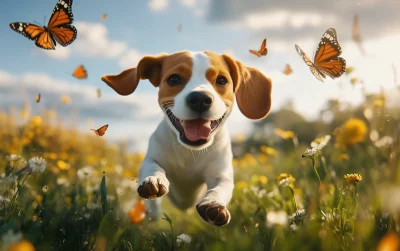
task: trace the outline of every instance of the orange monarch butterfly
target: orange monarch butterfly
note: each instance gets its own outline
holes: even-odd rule
[[[77,66],[72,75],[73,76],[78,79],[86,79],[88,77],[87,72],[83,65],[78,65],[80,66]]]
[[[293,71],[289,64],[286,64],[284,69],[283,72],[285,75],[290,75]]]
[[[35,101],[36,99],[36,103],[39,103],[41,99],[41,94],[39,93],[36,97]]]
[[[56,45],[56,41],[61,45],[65,47],[70,44],[76,39],[77,35],[77,31],[75,27],[71,25],[73,21],[73,16],[71,7],[73,0],[59,0],[56,5],[48,22],[48,26],[39,26],[34,24],[28,23],[18,22],[10,23],[10,28],[15,31],[31,40],[35,41],[36,46],[48,50],[54,50]]]
[[[103,136],[105,133],[108,127],[108,124],[107,124],[103,126],[96,130],[97,129],[89,129],[93,131],[94,131],[97,136]]]
[[[268,51],[266,47],[266,39],[264,39],[262,43],[259,51],[253,50],[249,50],[249,52],[257,56],[257,57],[266,56]]]
[[[295,47],[298,53],[303,59],[307,65],[314,76],[323,83],[323,78],[325,79],[327,75],[333,79],[341,76],[345,72],[346,66],[346,62],[343,58],[339,57],[341,54],[341,48],[337,40],[336,30],[330,27],[323,35],[316,51],[313,63],[299,46],[295,44]]]

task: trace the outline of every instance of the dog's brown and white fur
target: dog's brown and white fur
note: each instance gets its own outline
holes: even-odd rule
[[[184,210],[195,205],[200,216],[207,222],[213,225],[220,226],[227,224],[230,220],[230,214],[226,206],[231,199],[234,186],[233,175],[231,143],[225,122],[232,109],[236,97],[239,108],[244,115],[250,119],[261,119],[268,114],[271,104],[271,80],[256,69],[244,66],[227,55],[221,55],[207,51],[203,52],[192,52],[184,51],[168,55],[148,56],[142,58],[137,67],[126,70],[118,75],[109,75],[101,78],[120,95],[128,95],[134,92],[140,79],[148,79],[155,87],[159,87],[158,102],[164,112],[165,117],[151,137],[146,156],[140,168],[138,193],[142,197],[151,200],[146,204],[151,218],[156,218],[160,212],[160,197],[168,193],[169,200],[178,208]],[[205,150],[200,154],[193,153],[200,150]]]

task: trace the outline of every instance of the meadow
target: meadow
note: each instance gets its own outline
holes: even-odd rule
[[[255,122],[253,132],[248,136],[238,135],[233,138],[235,177],[235,187],[232,201],[228,206],[233,219],[227,226],[216,228],[201,221],[195,209],[184,212],[179,211],[164,199],[164,216],[157,221],[147,218],[143,202],[136,193],[138,169],[145,154],[129,152],[126,143],[110,144],[90,131],[84,133],[72,128],[66,128],[54,109],[30,115],[27,108],[0,111],[0,232],[1,250],[234,250],[399,250],[400,204],[400,140],[400,109],[387,109],[384,94],[365,94],[365,102],[357,107],[347,105],[335,100],[328,100],[319,120],[308,121],[294,111],[290,105],[270,114],[265,120]]]

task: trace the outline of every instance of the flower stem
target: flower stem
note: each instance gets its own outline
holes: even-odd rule
[[[312,162],[312,165],[316,175],[320,184],[321,184],[321,180],[318,172],[316,168],[315,162],[315,158],[313,158],[315,157],[311,158]]]

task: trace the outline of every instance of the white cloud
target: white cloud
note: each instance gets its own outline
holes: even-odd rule
[[[71,55],[71,51],[69,47],[62,47],[61,45],[57,45],[55,50],[41,50],[50,57],[53,58],[60,60],[66,59],[67,58]]]
[[[110,58],[114,58],[120,56],[127,48],[127,43],[115,40],[109,40],[108,35],[108,31],[105,25],[101,23],[96,23],[76,22],[75,25],[78,30],[78,38],[73,45],[73,49],[84,55],[89,56],[94,56]]]
[[[180,3],[184,6],[191,8],[195,6],[197,2],[197,0],[180,0]]]
[[[293,28],[298,29],[306,27],[316,27],[332,22],[336,20],[335,16],[331,14],[321,14],[317,12],[297,12],[286,10],[274,11],[267,11],[263,12],[251,13],[244,17],[244,24],[249,28],[254,30],[265,29],[282,29],[290,27]]]
[[[110,40],[108,36],[108,31],[105,25],[101,23],[76,22],[74,24],[78,30],[78,34],[77,38],[70,46],[64,47],[58,45],[55,50],[49,51],[42,51],[48,56],[57,59],[62,60],[66,59],[73,54],[79,54],[80,56],[93,57],[111,58],[115,58],[121,55],[128,47],[126,43],[121,41],[115,40]]]
[[[130,49],[124,53],[123,54],[119,61],[119,66],[124,69],[129,68],[136,67],[138,63],[143,56],[143,55],[136,50],[132,49]]]
[[[149,0],[149,7],[152,11],[157,12],[163,11],[167,8],[169,4],[169,0]]]

